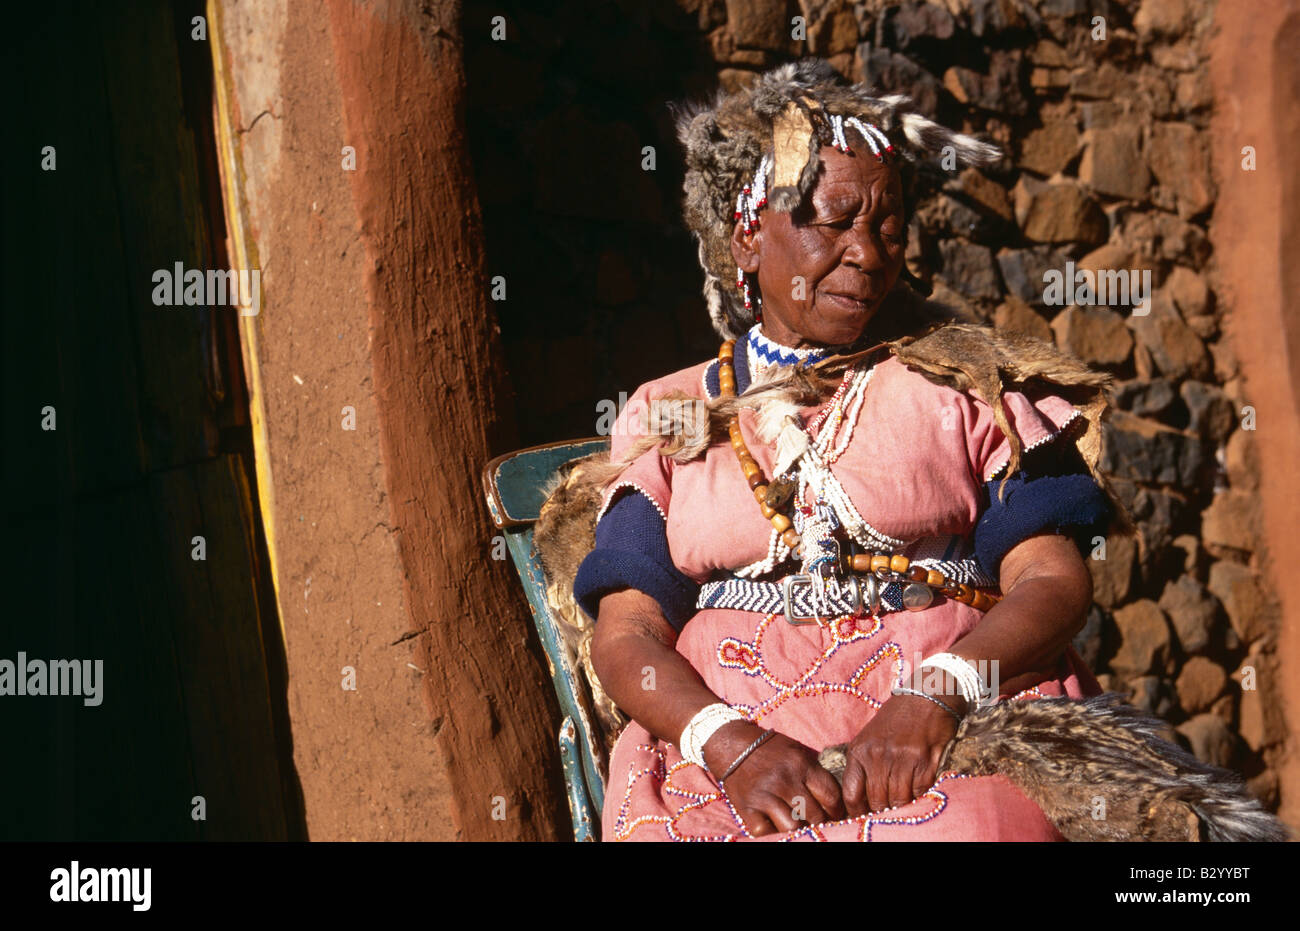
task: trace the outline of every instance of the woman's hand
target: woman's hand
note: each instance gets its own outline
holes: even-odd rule
[[[1000,678],[999,694],[1011,694],[1035,684],[1058,668],[1062,652],[1084,623],[1092,597],[1092,578],[1074,543],[1068,537],[1044,532],[1021,541],[1004,556],[999,572],[1005,597],[969,632],[946,649],[971,660],[987,659]],[[846,809],[852,817],[911,802],[934,783],[941,755],[958,728],[954,717],[927,699],[909,695],[892,696],[846,748],[847,763],[842,779],[842,795]],[[960,696],[934,695],[962,716],[969,710]]]
[[[818,763],[816,752],[784,735],[776,734],[751,753],[726,780],[725,792],[752,836],[797,830],[801,827],[845,818],[839,786],[834,777]],[[745,749],[763,733],[763,729],[749,722],[734,722],[719,729],[705,746],[704,751],[709,770],[717,779]]]
[[[927,699],[909,695],[896,695],[886,701],[871,720],[846,747],[847,764],[842,777],[842,798],[849,815],[853,817],[909,803],[934,784],[941,755],[958,728],[953,716]],[[959,699],[943,695],[942,700],[960,713]]]
[[[592,662],[608,694],[628,715],[665,741],[677,743],[684,727],[701,708],[719,701],[686,658],[675,650],[676,631],[670,626],[651,597],[631,588],[607,594],[601,599],[598,619],[592,643]],[[834,777],[818,764],[816,752],[778,733],[749,755],[727,780],[726,792],[750,833],[757,836],[844,817],[839,786]],[[704,746],[704,760],[714,778],[720,777],[764,730],[748,721],[733,721],[716,730]],[[654,670],[653,684],[647,686],[647,670]]]

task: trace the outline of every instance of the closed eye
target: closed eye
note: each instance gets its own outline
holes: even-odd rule
[[[893,245],[901,244],[904,242],[902,225],[898,222],[896,217],[891,217],[881,224],[880,231],[880,236],[884,241]]]

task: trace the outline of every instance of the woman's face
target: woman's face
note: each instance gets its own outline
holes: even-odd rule
[[[849,155],[829,146],[821,149],[821,171],[810,196],[792,213],[762,210],[758,230],[747,238],[738,222],[732,240],[732,252],[740,269],[756,274],[762,298],[763,333],[780,343],[796,347],[843,344],[856,341],[895,283],[904,262],[905,234],[901,181],[896,170],[875,158],[864,144]]]

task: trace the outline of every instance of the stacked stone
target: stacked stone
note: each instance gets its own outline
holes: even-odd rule
[[[1224,334],[1208,228],[1215,197],[1208,134],[1211,99],[1207,56],[1214,0],[964,0],[839,2],[835,0],[679,0],[680,7],[696,16],[725,88],[747,83],[762,69],[805,53],[827,57],[846,76],[910,94],[929,115],[1000,142],[1009,155],[995,170],[919,171],[913,187],[907,269],[935,297],[1002,328],[1038,335],[1116,377],[1116,404],[1105,463],[1141,532],[1137,539],[1110,539],[1092,555],[1096,605],[1077,644],[1105,685],[1164,718],[1198,757],[1245,772],[1257,794],[1274,803],[1277,778],[1270,772],[1285,735],[1280,715],[1274,647],[1280,624],[1278,606],[1262,573],[1253,420],[1237,361]],[[1153,290],[1146,305],[1058,305],[1047,291],[1044,273],[1068,268],[1149,271]],[[803,16],[805,40],[791,38],[793,16]]]

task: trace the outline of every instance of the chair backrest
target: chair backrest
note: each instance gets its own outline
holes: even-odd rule
[[[592,702],[585,680],[570,658],[559,627],[550,610],[546,594],[546,581],[540,560],[533,550],[533,526],[545,501],[547,485],[564,464],[610,447],[609,438],[594,438],[559,442],[515,451],[491,460],[484,469],[483,480],[488,507],[495,525],[503,532],[506,547],[522,582],[535,625],[550,666],[552,681],[564,717],[559,734],[560,751],[576,840],[598,840],[599,818],[604,798],[604,785],[600,773],[601,748],[591,712]]]

